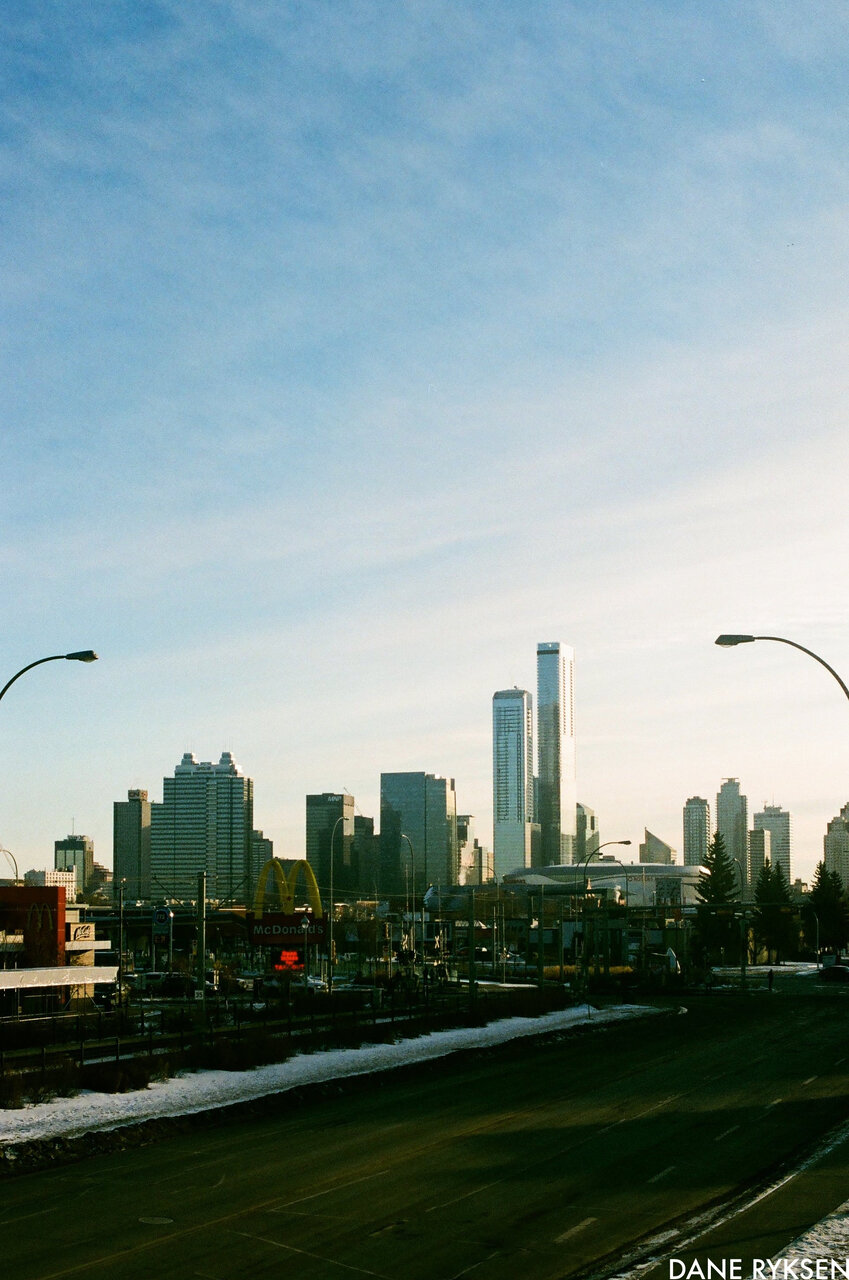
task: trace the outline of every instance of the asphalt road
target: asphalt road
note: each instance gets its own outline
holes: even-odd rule
[[[167,1278],[325,1280],[361,1275],[397,1280],[459,1280],[460,1276],[538,1280],[585,1273],[608,1275],[634,1242],[764,1179],[781,1161],[799,1154],[849,1114],[849,1002],[843,992],[817,997],[700,998],[686,1013],[455,1057],[299,1103],[283,1095],[267,1114],[5,1182],[0,1193],[0,1253],[3,1274],[21,1280],[74,1276],[86,1280]],[[766,1256],[849,1197],[846,1145],[689,1247],[689,1256]],[[645,1276],[669,1275],[665,1261]],[[669,1252],[688,1256],[674,1241]]]

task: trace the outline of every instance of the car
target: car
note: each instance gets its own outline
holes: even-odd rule
[[[816,974],[819,981],[844,984],[849,982],[849,966],[835,964],[823,968]]]

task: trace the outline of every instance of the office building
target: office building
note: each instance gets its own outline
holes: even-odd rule
[[[72,867],[66,870],[48,869],[36,869],[27,871],[24,876],[24,885],[34,887],[65,888],[65,903],[74,903],[76,898],[76,868]]]
[[[765,804],[762,812],[755,813],[753,823],[754,829],[766,830],[770,832],[771,846],[770,860],[773,867],[781,866],[788,887],[792,884],[791,873],[792,847],[792,819],[790,813],[783,810],[778,806]]]
[[[253,801],[253,780],[242,775],[230,752],[224,752],[217,764],[198,761],[192,753],[186,753],[175,769],[174,776],[163,780],[163,802],[151,804],[151,894],[154,899],[196,900],[199,873],[206,872],[206,896],[223,904],[252,902],[256,870],[252,866]]]
[[[412,878],[417,894],[431,885],[446,886],[457,884],[459,880],[456,798],[454,780],[421,772],[381,773],[381,886],[384,891],[399,892],[403,890],[406,874]]]
[[[824,859],[826,871],[839,875],[845,890],[849,885],[849,803],[847,803],[836,817],[829,822],[824,840]]]
[[[769,830],[764,828],[756,828],[748,833],[748,858],[746,866],[746,877],[749,891],[747,896],[751,896],[752,892],[757,885],[759,877],[765,865],[772,861],[771,846],[771,834]]]
[[[113,802],[113,884],[116,898],[123,884],[125,902],[148,901],[151,895],[150,875],[151,839],[151,806],[146,789],[130,789],[126,801]]]
[[[354,820],[353,849],[353,862],[356,869],[357,883],[356,887],[359,894],[370,899],[378,899],[381,879],[380,872],[380,843],[375,831],[374,818],[355,813]]]
[[[334,899],[346,892],[354,892],[358,887],[357,869],[354,865],[354,797],[346,793],[323,793],[306,796],[306,858],[313,871],[323,896],[329,892],[331,853],[333,858],[333,877]]]
[[[534,821],[533,730],[532,696],[528,691],[515,688],[496,692],[493,696],[493,784],[494,870],[497,878],[512,870],[532,865],[536,827]]]
[[[574,649],[556,642],[539,643],[537,651],[538,797],[538,819],[540,826],[540,860],[542,865],[568,865],[574,861],[577,830],[577,799],[574,694]]]
[[[643,864],[651,864],[674,865],[676,861],[676,850],[647,829],[645,829],[644,841],[639,845],[639,862]]]
[[[704,866],[711,837],[709,801],[700,797],[691,797],[686,801],[683,811],[683,851],[684,865],[693,866]]]
[[[584,862],[598,850],[600,842],[600,838],[596,814],[591,808],[578,802],[577,806],[576,829],[576,845],[574,862],[579,863]]]
[[[93,840],[88,836],[71,834],[63,839],[54,842],[54,867],[57,871],[74,869],[76,873],[76,888],[78,894],[86,892],[90,887],[94,866]]]
[[[726,852],[731,859],[736,859],[744,869],[747,865],[748,837],[748,806],[747,797],[741,794],[739,779],[735,778],[723,779],[716,803],[716,830],[723,838]]]

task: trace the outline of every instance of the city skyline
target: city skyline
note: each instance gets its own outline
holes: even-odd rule
[[[826,672],[780,645],[715,649],[720,631],[788,635],[849,675],[849,616],[838,587],[849,550],[843,479],[849,452],[844,389],[849,182],[848,29],[835,9],[753,3],[734,10],[571,3],[522,11],[509,2],[382,6],[355,0],[341,12],[295,7],[282,33],[275,13],[231,0],[208,10],[172,5],[83,9],[37,1],[8,17],[2,60],[4,216],[0,367],[6,409],[0,586],[8,614],[2,656],[5,678],[36,658],[92,645],[99,663],[50,663],[20,680],[0,703],[0,839],[22,866],[49,866],[54,840],[77,825],[108,850],[114,801],[152,783],[185,748],[204,758],[232,749],[257,787],[263,827],[281,853],[304,848],[304,795],[347,788],[366,814],[378,815],[380,771],[428,771],[457,779],[458,805],[490,843],[492,690],[530,685],[527,656],[542,636],[563,636],[576,651],[580,798],[598,814],[602,839],[640,840],[646,827],[678,849],[685,797],[714,795],[722,777],[740,776],[750,797],[778,797],[794,818],[794,873],[811,878],[827,824],[849,800],[849,707]]]

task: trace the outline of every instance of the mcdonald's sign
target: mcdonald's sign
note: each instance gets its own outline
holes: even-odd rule
[[[312,868],[306,860],[296,860],[286,869],[278,859],[270,859],[262,868],[258,877],[253,913],[248,914],[249,933],[253,945],[280,947],[303,947],[305,938],[308,945],[323,944],[326,934],[326,925],[319,890]],[[298,877],[302,871],[311,910],[308,914],[294,911],[295,893]],[[269,879],[278,899],[278,909],[268,912],[265,902],[269,887]],[[304,920],[309,922],[305,929]]]

